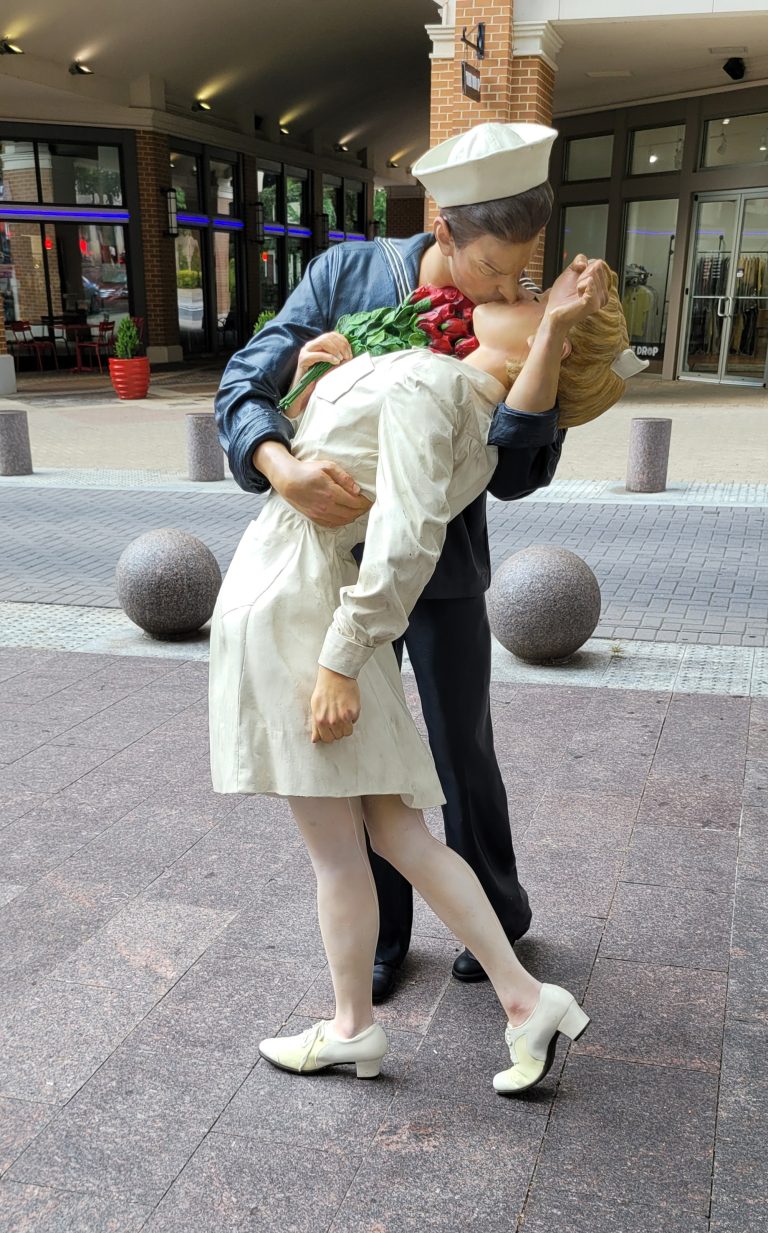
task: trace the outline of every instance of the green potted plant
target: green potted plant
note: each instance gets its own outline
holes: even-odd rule
[[[138,399],[146,397],[150,381],[150,366],[146,355],[139,354],[142,349],[141,339],[133,319],[127,315],[120,322],[115,335],[115,356],[109,358],[109,368],[111,381],[119,399]]]

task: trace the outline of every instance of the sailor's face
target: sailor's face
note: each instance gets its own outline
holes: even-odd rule
[[[449,237],[449,250],[446,254],[451,271],[453,284],[475,304],[502,302],[513,305],[520,297],[519,279],[530,264],[538,243],[538,236],[529,242],[522,244],[501,241],[489,235],[484,235],[459,249]]]

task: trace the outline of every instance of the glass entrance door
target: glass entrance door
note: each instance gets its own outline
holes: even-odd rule
[[[679,375],[684,378],[715,382],[762,384],[766,379],[766,358],[768,347],[768,195],[756,193],[730,193],[700,198],[696,205],[692,251],[688,282],[688,313],[685,346],[683,350]]]

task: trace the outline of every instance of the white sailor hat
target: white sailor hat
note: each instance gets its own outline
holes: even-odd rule
[[[441,143],[425,154],[413,165],[412,172],[440,207],[474,204],[517,195],[546,181],[552,144],[557,136],[556,130],[537,124],[487,122]]]

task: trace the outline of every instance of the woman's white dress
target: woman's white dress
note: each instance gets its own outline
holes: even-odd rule
[[[300,460],[333,459],[349,472],[375,503],[369,512],[347,527],[326,531],[304,518],[273,491],[243,536],[219,594],[211,630],[210,726],[213,787],[217,792],[340,797],[398,793],[407,804],[420,809],[443,803],[444,798],[432,757],[409,712],[391,642],[405,631],[410,612],[433,571],[443,544],[446,524],[485,489],[497,463],[497,451],[486,444],[492,413],[506,392],[495,378],[454,358],[416,349],[374,359],[366,354],[328,373],[318,384],[293,440],[293,454]],[[309,706],[319,664],[359,680],[362,712],[351,736],[329,744],[311,744]],[[350,550],[365,539],[364,557],[359,570]]]

